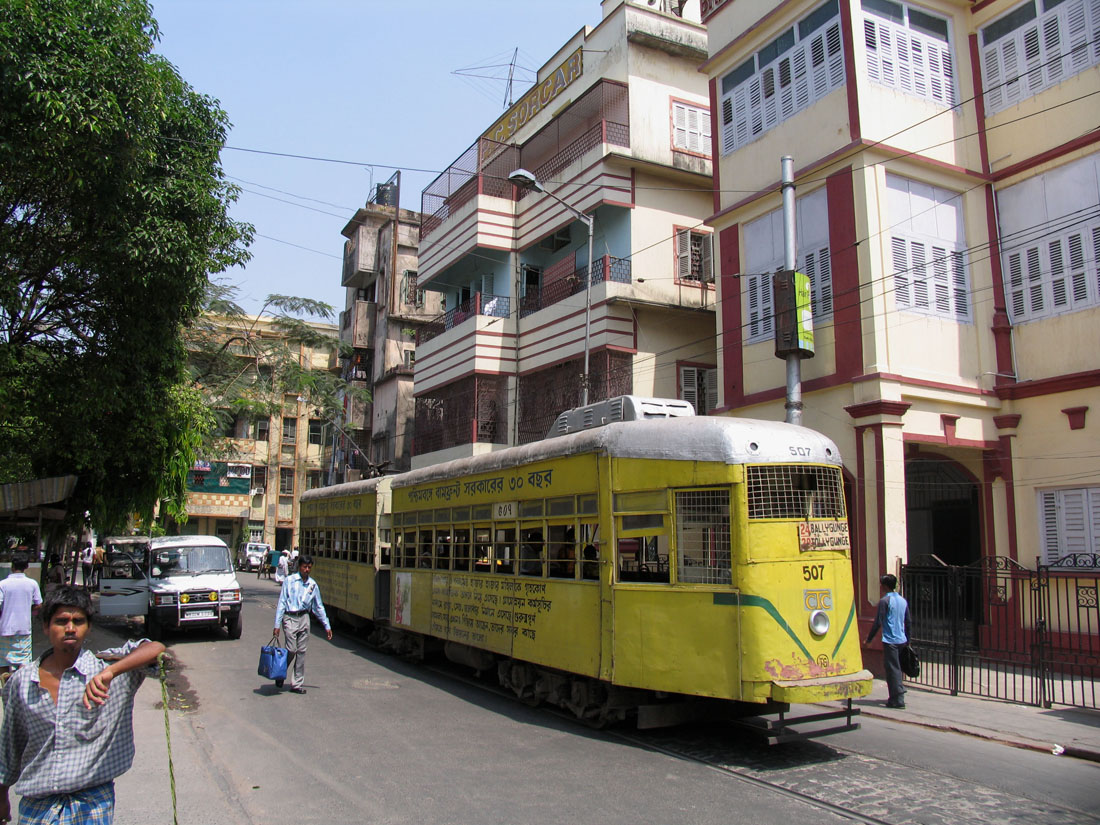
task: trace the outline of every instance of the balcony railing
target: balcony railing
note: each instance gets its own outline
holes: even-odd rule
[[[417,333],[417,345],[424,343],[476,315],[505,318],[510,314],[510,299],[506,296],[483,294],[479,292],[456,307],[419,327]]]
[[[422,191],[422,220],[420,237],[422,241],[478,194],[518,200],[527,194],[527,190],[517,190],[507,178],[517,168],[535,169],[538,180],[545,182],[552,181],[565,169],[595,147],[603,144],[630,147],[628,90],[625,84],[606,80],[596,84],[520,148],[481,137]]]
[[[521,300],[520,313],[521,318],[562,301],[585,290],[587,266],[576,268],[571,257],[564,260],[568,266],[568,273],[562,276],[558,266],[548,268],[544,274],[543,286],[534,290],[529,289],[527,295]],[[631,283],[631,259],[604,256],[593,261],[592,276],[586,281],[591,286],[604,281],[612,281],[620,283]]]

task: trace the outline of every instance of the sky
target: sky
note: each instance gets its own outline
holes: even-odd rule
[[[221,157],[225,172],[242,190],[231,216],[255,226],[251,261],[219,277],[239,286],[238,301],[247,312],[258,312],[269,293],[314,298],[343,310],[344,290],[340,285],[344,226],[377,185],[402,168],[402,207],[419,211],[421,191],[503,113],[509,66],[515,58],[513,96],[516,100],[534,79],[534,72],[580,29],[601,21],[600,0],[402,0],[151,0],[160,31],[158,50],[194,89],[217,100],[233,125]],[[340,163],[279,156],[306,156]]]

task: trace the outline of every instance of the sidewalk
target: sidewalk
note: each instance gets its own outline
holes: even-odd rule
[[[884,681],[876,679],[870,696],[854,702],[866,717],[886,718],[899,722],[966,734],[1022,748],[1051,752],[1058,746],[1064,749],[1064,755],[1100,762],[1100,711],[1058,706],[1048,709],[985,698],[949,694],[911,686],[905,695],[906,709],[886,708],[887,688]]]

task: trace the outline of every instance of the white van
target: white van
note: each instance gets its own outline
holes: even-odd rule
[[[258,542],[242,542],[238,548],[236,562],[238,570],[251,572],[262,567],[266,555],[270,550],[270,545]]]
[[[121,545],[109,552],[99,593],[99,614],[105,616],[142,615],[146,617],[146,635],[155,641],[162,637],[165,630],[225,626],[230,639],[239,639],[243,631],[241,590],[233,569],[228,546],[218,537],[190,535],[152,538],[147,544]]]

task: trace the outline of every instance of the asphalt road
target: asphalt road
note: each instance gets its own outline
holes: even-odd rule
[[[594,731],[542,709],[534,710],[434,668],[410,663],[368,649],[354,634],[338,632],[331,643],[315,633],[307,656],[306,696],[280,692],[255,674],[259,648],[270,638],[277,592],[274,583],[243,575],[246,597],[244,638],[231,642],[221,634],[180,634],[167,640],[178,666],[169,676],[172,747],[180,823],[256,823],[262,825],[325,823],[723,823],[851,822],[844,809],[856,810],[867,823],[1095,823],[1100,770],[1096,764],[1048,757],[962,736],[867,718],[861,731],[803,745],[768,748],[737,741],[719,726],[696,726],[640,736]],[[133,769],[118,781],[117,825],[173,822],[160,686],[152,680],[141,689],[135,714],[139,753]],[[93,644],[108,644],[116,633],[141,632],[138,624],[99,628]]]

